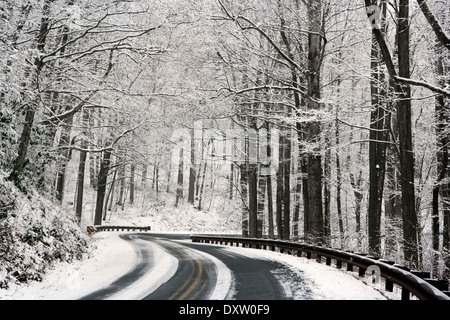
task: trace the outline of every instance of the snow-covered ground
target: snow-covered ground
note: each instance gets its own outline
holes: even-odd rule
[[[67,263],[59,263],[53,266],[46,274],[42,282],[34,282],[27,285],[13,286],[7,290],[0,290],[0,299],[54,300],[77,299],[116,280],[119,276],[132,268],[136,259],[135,252],[128,242],[119,238],[120,232],[104,232],[93,235],[95,246],[88,259]],[[225,247],[229,250],[236,251],[247,256],[263,259],[271,259],[283,262],[305,279],[312,291],[314,299],[323,300],[365,300],[386,299],[386,297],[373,287],[356,278],[354,274],[339,270],[314,261],[275,252],[244,248]],[[150,244],[155,253],[155,258],[158,262],[150,273],[133,286],[133,290],[123,292],[110,298],[112,299],[135,299],[142,295],[144,288],[156,287],[171,276],[176,268],[176,260],[168,254],[157,245]],[[225,265],[220,265],[220,285],[212,298],[220,299],[226,296],[227,292],[231,287],[232,276],[226,273]],[[284,280],[282,275],[278,275],[286,290],[289,290],[294,298],[299,298],[301,288],[295,288],[289,278]]]

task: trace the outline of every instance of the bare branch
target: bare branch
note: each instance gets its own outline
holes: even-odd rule
[[[238,26],[243,30],[255,30],[267,40],[270,44],[287,62],[298,70],[302,70],[301,66],[289,57],[273,40],[268,34],[249,19],[243,16],[235,16],[230,13],[224,6],[220,0],[219,3],[225,13],[230,20],[235,21]],[[239,21],[241,20],[245,22],[250,26],[243,26]]]
[[[100,89],[97,89],[93,91],[75,107],[61,114],[53,116],[45,120],[44,122],[53,123],[51,122],[61,121],[73,115],[79,111],[97,94]],[[103,78],[100,82],[100,86],[102,85],[104,81],[108,76],[111,71],[114,64],[112,62],[113,52],[115,51],[111,50],[108,66]]]

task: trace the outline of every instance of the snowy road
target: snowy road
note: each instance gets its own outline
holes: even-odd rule
[[[82,261],[61,264],[48,271],[43,281],[26,286],[12,287],[8,290],[0,290],[0,299],[73,300],[81,299],[98,300],[140,300],[144,299],[159,300],[286,300],[322,300],[387,299],[378,290],[350,274],[314,261],[270,251],[206,244],[192,243],[185,234],[126,233],[122,232],[103,232],[93,235],[96,247],[91,253],[91,257]]]
[[[181,240],[187,240],[190,235],[150,234],[136,234],[132,235],[121,235],[122,239],[129,241],[134,248],[138,258],[133,268],[108,286],[82,297],[81,299],[106,299],[132,286],[153,269],[157,265],[152,249],[148,242],[158,245],[177,260],[177,269],[166,282],[152,292],[152,286],[148,287],[149,294],[141,298],[147,300],[208,300],[212,298],[218,298],[242,300],[281,300],[293,298],[291,292],[286,292],[276,276],[282,274],[288,277],[304,290],[304,298],[308,299],[311,295],[311,291],[301,278],[297,276],[282,263],[264,259],[250,258],[239,253],[227,251],[225,247],[189,243]],[[225,287],[217,286],[219,282],[226,283]],[[233,276],[232,282],[230,275],[230,271]]]

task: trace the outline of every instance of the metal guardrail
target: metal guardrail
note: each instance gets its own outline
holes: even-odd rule
[[[358,268],[358,273],[361,277],[365,276],[366,272],[377,270],[379,274],[385,281],[385,291],[392,292],[395,284],[401,287],[401,300],[410,300],[411,294],[422,300],[450,300],[449,286],[448,281],[431,279],[429,272],[411,270],[408,268],[394,263],[396,262],[381,259],[361,253],[357,253],[297,242],[263,239],[232,237],[194,235],[190,237],[193,242],[233,245],[252,248],[267,249],[274,251],[277,249],[281,252],[292,254],[296,253],[298,257],[305,255],[308,259],[315,258],[317,262],[321,262],[323,257],[327,265],[331,265],[333,259],[336,263],[336,267],[340,269],[344,262],[347,271],[354,271],[354,267]]]
[[[90,233],[105,231],[148,231],[152,230],[150,226],[110,226],[106,225],[104,226],[87,226],[87,232]]]

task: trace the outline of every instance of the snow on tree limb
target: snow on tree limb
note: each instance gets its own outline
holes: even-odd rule
[[[444,30],[439,22],[431,11],[427,4],[426,0],[417,0],[419,6],[423,13],[433,30],[436,35],[439,42],[448,50],[450,50],[450,36],[446,34],[445,30]]]
[[[395,76],[394,79],[398,81],[412,85],[424,87],[430,90],[439,94],[441,94],[447,97],[450,97],[450,91],[440,88],[423,81],[416,80]]]

